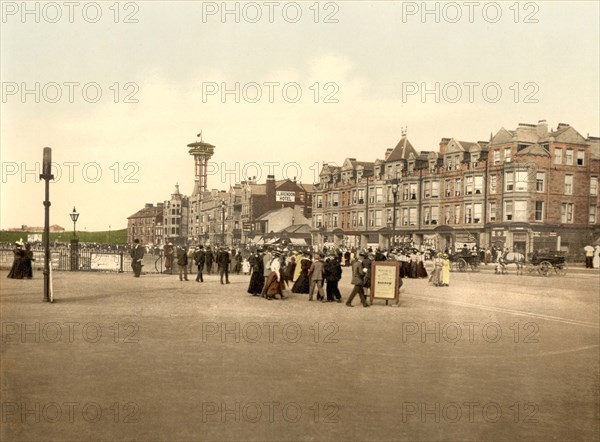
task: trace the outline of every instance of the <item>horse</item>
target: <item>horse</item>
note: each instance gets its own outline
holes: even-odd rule
[[[522,253],[514,252],[506,252],[499,257],[497,263],[496,269],[496,273],[506,274],[507,272],[506,266],[509,264],[516,264],[517,268],[517,275],[522,275],[525,262],[525,257]]]

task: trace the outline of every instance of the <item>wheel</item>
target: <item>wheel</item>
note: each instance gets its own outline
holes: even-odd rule
[[[466,262],[463,258],[459,258],[459,259],[457,262],[457,266],[459,271],[461,272],[465,272],[467,267],[467,263]]]
[[[480,270],[480,263],[477,261],[472,261],[471,264],[471,270],[475,272],[479,272]]]
[[[542,261],[540,264],[540,273],[544,276],[549,276],[550,274],[550,270],[552,269],[552,265],[550,262],[546,261]]]
[[[567,267],[568,267],[566,262],[562,262],[564,263],[559,263],[555,268],[557,274],[561,276],[565,276],[567,272]]]

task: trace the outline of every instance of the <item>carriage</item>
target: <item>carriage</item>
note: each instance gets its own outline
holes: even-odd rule
[[[451,267],[451,271],[455,271],[464,272],[469,268],[473,271],[480,271],[480,259],[478,255],[470,252],[466,253],[464,251],[460,251],[449,256]]]
[[[567,268],[566,257],[566,252],[556,251],[547,251],[543,252],[535,252],[529,255],[527,269],[529,274],[536,272],[541,275],[545,276],[549,276],[553,274],[564,276],[566,273]]]

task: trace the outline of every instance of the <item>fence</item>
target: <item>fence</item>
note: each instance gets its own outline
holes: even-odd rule
[[[131,272],[131,258],[128,252],[124,251],[113,252],[79,249],[77,259],[71,255],[71,251],[66,248],[61,248],[57,249],[51,249],[51,265],[53,271],[71,271],[75,264],[78,263],[78,271],[97,271],[120,272]],[[162,253],[158,254],[148,254],[144,256],[142,263],[144,273],[160,273],[164,270],[164,266]],[[12,249],[0,249],[0,268],[5,269],[10,269],[14,259],[14,255]],[[33,264],[34,270],[43,271],[44,261],[44,250],[33,250],[33,256],[34,260]]]

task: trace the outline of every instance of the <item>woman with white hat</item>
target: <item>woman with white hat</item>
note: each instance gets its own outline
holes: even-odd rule
[[[13,279],[23,279],[26,275],[26,260],[25,251],[23,247],[24,245],[23,241],[20,238],[19,241],[15,242],[15,247],[13,251],[14,257],[13,263],[10,271],[7,277]]]

